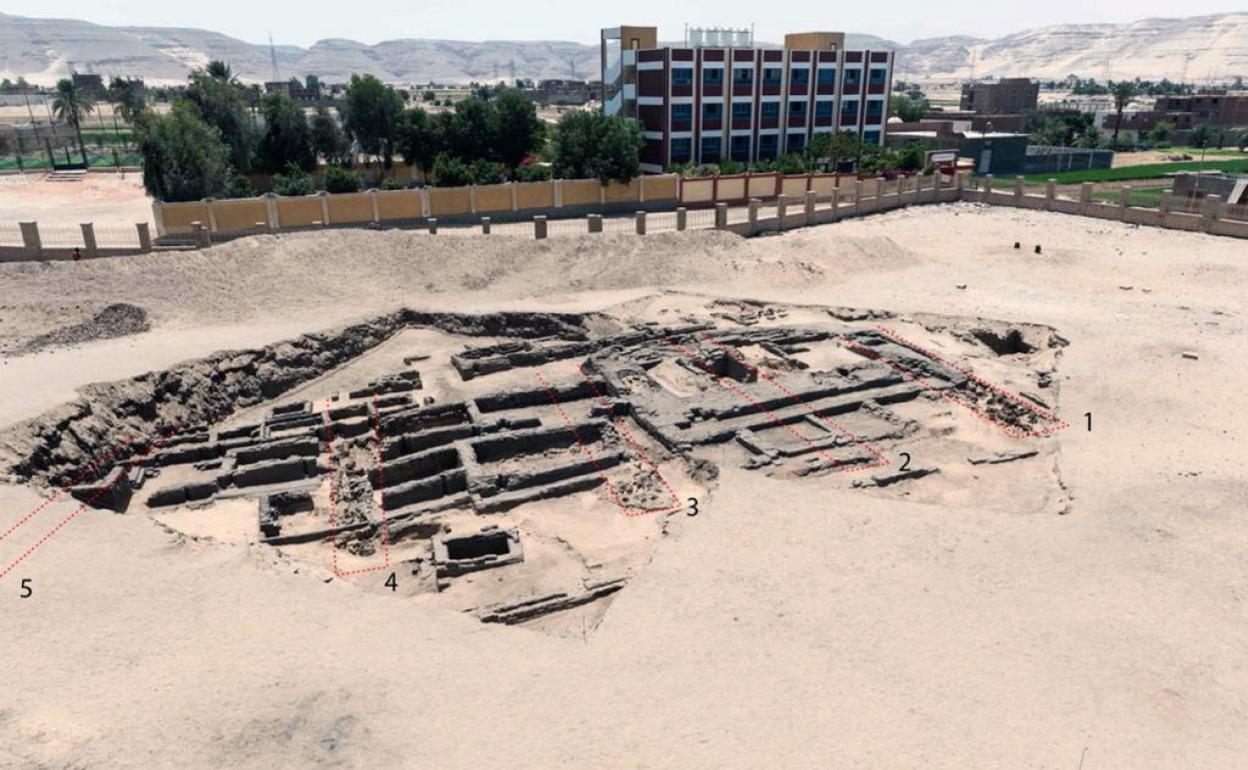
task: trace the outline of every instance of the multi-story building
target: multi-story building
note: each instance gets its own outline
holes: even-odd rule
[[[894,53],[888,50],[845,50],[843,32],[813,32],[786,35],[784,49],[755,47],[749,30],[691,29],[683,46],[658,46],[656,28],[623,26],[602,30],[603,109],[606,114],[629,116],[641,122],[645,143],[641,155],[643,171],[659,172],[671,164],[716,163],[728,158],[745,164],[802,151],[816,133],[841,130],[877,146],[884,143]]]
[[[1026,78],[1004,78],[994,82],[965,83],[962,88],[960,110],[981,113],[1017,114],[1035,111],[1038,103],[1039,83]]]

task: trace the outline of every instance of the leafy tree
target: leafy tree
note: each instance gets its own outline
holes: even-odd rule
[[[540,148],[544,139],[544,124],[538,119],[535,104],[516,89],[503,89],[492,103],[497,115],[496,136],[493,142],[496,158],[509,168],[516,168],[526,156]]]
[[[889,97],[889,117],[899,117],[903,122],[916,122],[922,120],[931,106],[926,98],[915,98],[905,94],[895,94]]]
[[[254,131],[243,89],[229,72],[229,67],[222,62],[210,62],[208,68],[191,72],[185,97],[196,104],[204,120],[218,129],[230,150],[230,159],[234,168],[242,172],[251,168],[251,149]]]
[[[345,127],[354,137],[363,151],[375,157],[380,157],[385,168],[391,167],[404,105],[403,99],[392,87],[385,85],[373,75],[353,75],[347,88],[345,102],[339,113],[343,114]]]
[[[455,107],[454,115],[450,125],[450,132],[446,136],[447,148],[450,153],[468,161],[480,158],[494,159],[494,144],[499,131],[498,113],[493,104],[477,96],[460,101]]]
[[[543,164],[534,163],[519,166],[515,169],[514,176],[516,182],[530,182],[545,181],[551,179],[551,166]]]
[[[435,119],[424,110],[417,106],[405,112],[399,129],[396,148],[409,165],[419,168],[424,172],[429,172],[437,155],[445,149],[443,134],[445,125],[451,117]]]
[[[806,163],[800,155],[790,153],[784,155],[777,159],[776,164],[776,171],[782,174],[801,174],[806,173],[808,168]]]
[[[436,158],[433,165],[433,185],[440,187],[454,187],[472,184],[472,176],[471,169],[458,157],[451,156],[446,153],[440,153]]]
[[[262,101],[265,129],[260,141],[257,152],[259,165],[268,173],[277,173],[292,163],[305,171],[312,171],[317,167],[316,153],[313,147],[312,133],[303,110],[287,95],[280,93],[270,93]]]
[[[84,163],[88,162],[81,127],[82,120],[95,109],[95,101],[90,93],[75,86],[71,79],[60,79],[57,83],[53,96],[52,105],[52,110],[57,120],[64,122],[72,128],[75,132]]]
[[[315,187],[312,180],[298,164],[291,162],[285,168],[283,172],[274,175],[272,188],[274,193],[285,196],[295,196],[308,195],[315,192]]]
[[[226,187],[223,193],[223,197],[228,198],[249,198],[255,196],[255,190],[250,180],[247,176],[240,174],[236,174],[228,180]]]
[[[326,191],[330,193],[349,193],[358,192],[361,188],[361,178],[358,172],[345,169],[336,165],[328,165],[324,171],[324,186]]]
[[[1115,111],[1115,125],[1111,143],[1114,147],[1118,146],[1119,131],[1121,127],[1123,112],[1125,108],[1136,95],[1136,86],[1130,82],[1123,81],[1113,85],[1112,93]]]
[[[350,166],[351,162],[350,142],[334,117],[330,114],[328,109],[323,105],[318,107],[310,122],[313,150],[328,163]]]
[[[225,83],[236,84],[238,79],[235,77],[229,64],[221,60],[213,60],[208,63],[204,69],[204,73],[211,78]]]
[[[477,159],[470,164],[470,172],[472,183],[480,185],[499,184],[507,181],[507,175],[505,167],[500,163],[481,159]]]
[[[640,130],[634,121],[620,116],[608,116],[596,111],[575,111],[564,114],[556,125],[552,141],[554,162],[552,172],[558,178],[597,178],[604,183],[613,180],[627,182],[639,174],[639,154],[644,142]]]
[[[1170,139],[1173,134],[1174,126],[1170,123],[1163,121],[1159,121],[1149,133],[1149,141],[1150,145],[1156,148],[1167,147],[1170,143]]]
[[[132,123],[135,117],[145,107],[145,98],[142,93],[142,87],[141,82],[130,78],[112,77],[108,89],[108,99],[113,103],[118,114],[128,123]]]
[[[808,163],[827,162],[831,169],[835,171],[843,161],[858,157],[861,153],[861,142],[856,135],[842,131],[816,133],[804,150]]]
[[[897,152],[898,160],[898,168],[903,170],[914,171],[922,169],[924,165],[925,155],[925,148],[923,144],[915,142],[904,146]]]
[[[229,148],[223,141],[219,129],[203,120],[197,106],[188,100],[176,99],[167,115],[161,116],[147,109],[137,115],[135,125],[139,138],[139,150],[143,160],[143,177],[145,190],[155,199],[169,202],[197,200],[218,195],[223,191],[232,174],[229,162]]]

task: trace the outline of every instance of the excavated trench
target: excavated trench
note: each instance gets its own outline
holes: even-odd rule
[[[647,312],[621,317],[605,313],[431,313],[406,309],[331,331],[311,333],[256,349],[225,351],[125,380],[86,386],[76,400],[7,429],[0,438],[0,462],[23,483],[66,488],[87,505],[121,511],[138,508],[159,519],[189,508],[200,514],[181,523],[217,537],[211,523],[251,505],[254,538],[355,582],[390,573],[407,591],[490,622],[526,623],[577,608],[600,619],[609,598],[646,564],[671,515],[706,503],[723,463],[792,480],[852,472],[842,486],[913,497],[919,478],[930,500],[957,494],[987,468],[1038,456],[1005,445],[1028,436],[1038,441],[1063,425],[1049,410],[1057,351],[1066,343],[1045,327],[945,318],[905,321],[885,312],[755,303],[726,314],[722,300],[659,297]],[[984,420],[1004,434],[954,462],[897,466],[898,453],[946,458],[982,441]],[[1035,392],[1020,398],[950,359],[976,357],[992,374],[1018,380]],[[1044,502],[1053,496],[1046,480],[1010,489],[1006,507],[1029,495]],[[883,319],[921,337],[922,345],[878,325]],[[950,405],[965,410],[966,435],[958,434]],[[678,321],[656,322],[668,305],[683,308]],[[507,577],[484,582],[467,577],[487,568]]]

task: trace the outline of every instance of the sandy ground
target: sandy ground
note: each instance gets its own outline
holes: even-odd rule
[[[1023,506],[1012,512],[884,499],[812,482],[782,481],[727,467],[698,518],[676,518],[648,568],[616,599],[599,630],[583,641],[494,626],[337,581],[255,544],[196,541],[173,535],[146,517],[87,512],[72,521],[0,585],[0,660],[7,661],[0,705],[0,767],[468,767],[487,761],[519,767],[999,767],[1087,768],[1238,767],[1248,752],[1248,650],[1244,448],[1244,248],[1238,241],[1050,214],[959,205],[908,210],[750,241],[714,233],[518,242],[472,238],[437,240],[411,233],[326,233],[239,241],[203,252],[43,265],[0,265],[0,297],[6,345],[122,300],[147,308],[155,328],[136,337],[0,360],[0,425],[64,402],[83,383],[127,376],[224,347],[268,342],[403,304],[433,308],[596,308],[667,286],[718,294],[1045,323],[1071,341],[1060,362],[1060,414],[1076,426],[1053,435],[1073,509],[1065,517]],[[40,502],[27,487],[0,484],[0,524],[8,525]],[[76,509],[60,501],[41,513],[41,532]],[[1009,486],[1008,473],[981,482]]]
[[[151,203],[143,188],[141,173],[116,174],[92,173],[79,180],[67,181],[49,181],[47,173],[30,173],[23,175],[0,175],[0,226],[14,226],[21,221],[38,221],[42,228],[77,228],[81,223],[92,222],[101,228],[133,230],[134,224],[140,222],[153,223]]]

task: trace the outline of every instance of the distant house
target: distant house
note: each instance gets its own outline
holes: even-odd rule
[[[103,99],[106,95],[106,87],[102,75],[96,74],[88,74],[74,72],[71,76],[71,81],[76,89],[90,94],[97,99]]]
[[[1034,111],[1038,104],[1039,83],[1026,78],[1006,78],[993,82],[965,83],[962,88],[960,110],[978,113],[1019,114]]]

